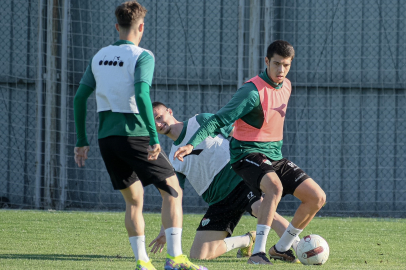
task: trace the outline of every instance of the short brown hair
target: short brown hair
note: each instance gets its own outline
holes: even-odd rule
[[[122,27],[125,28],[129,28],[135,23],[139,20],[144,18],[147,12],[147,9],[141,5],[136,1],[127,1],[118,6],[115,11],[115,15],[117,19],[117,23]]]
[[[157,101],[156,101],[152,103],[153,108],[157,107],[162,106],[166,108],[167,108],[167,106],[161,102]]]
[[[269,45],[267,49],[267,57],[269,60],[275,55],[273,54],[277,54],[285,58],[291,57],[292,61],[296,53],[295,52],[293,47],[289,42],[282,40],[276,40]]]

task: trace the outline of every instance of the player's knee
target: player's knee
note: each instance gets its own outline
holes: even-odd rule
[[[128,206],[135,207],[143,207],[143,193],[137,195],[133,194],[132,196],[125,198],[125,201]]]
[[[325,195],[324,191],[320,191],[322,192],[318,192],[316,196],[315,195],[312,201],[313,201],[314,209],[315,207],[318,211],[319,210],[325,205],[326,201],[326,193]]]
[[[318,198],[318,204],[317,204],[320,210],[326,203],[326,195],[324,191],[322,191]]]
[[[143,206],[143,200],[139,199],[140,200],[134,199],[130,199],[132,200],[127,200],[126,203],[127,207],[134,208],[142,208]]]
[[[260,207],[262,201],[262,197],[261,200],[256,201],[256,202],[251,205],[251,215],[255,216],[253,217],[258,217],[258,215]]]
[[[207,254],[203,254],[202,250],[201,249],[199,250],[200,249],[195,249],[192,247],[190,251],[190,258],[193,259],[198,259],[200,260],[207,259]]]

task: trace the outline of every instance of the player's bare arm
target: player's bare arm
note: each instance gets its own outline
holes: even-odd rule
[[[189,144],[188,144],[184,146],[179,148],[175,153],[173,159],[177,158],[178,160],[183,161],[183,157],[190,154],[194,148],[193,145]]]

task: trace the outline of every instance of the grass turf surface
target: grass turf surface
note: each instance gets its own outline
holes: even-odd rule
[[[0,269],[135,269],[135,263],[124,225],[124,213],[112,212],[87,212],[0,210]],[[324,266],[311,266],[311,268],[334,269],[406,269],[406,247],[404,242],[406,238],[406,219],[316,217],[302,233],[302,237],[308,234],[319,234],[327,240],[330,246],[330,258]],[[287,264],[283,262],[276,261],[273,266],[267,266],[246,265],[246,259],[236,259],[236,249],[214,260],[210,261],[193,261],[207,267],[211,270],[246,269],[303,269],[308,266]],[[188,214],[184,216],[183,241],[183,252],[188,255],[193,240],[195,232],[202,215]],[[145,214],[146,232],[146,242],[147,246],[156,236],[160,228],[160,216],[156,214]],[[249,216],[244,216],[235,230],[234,235],[241,235],[250,230],[255,230],[256,220]],[[158,269],[163,269],[166,253],[166,247],[161,254],[150,254],[150,258]],[[271,231],[268,237],[267,249],[278,241],[277,234]]]

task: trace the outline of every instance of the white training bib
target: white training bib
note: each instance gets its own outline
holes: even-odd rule
[[[110,110],[114,112],[127,113],[139,113],[135,99],[134,80],[135,66],[140,55],[145,51],[153,55],[151,52],[137,46],[130,44],[123,44],[118,46],[112,45],[103,48],[92,58],[92,72],[96,81],[96,91],[97,112],[106,111]]]
[[[214,138],[208,136],[205,140],[195,147],[191,154],[184,157],[184,161],[182,162],[177,159],[171,162],[176,172],[184,174],[200,197],[205,192],[212,182],[214,178],[230,161],[229,146],[229,141],[219,134]],[[170,156],[173,156],[177,149],[185,145],[194,134],[200,126],[195,117],[189,118],[186,134],[184,139],[178,146],[172,145]]]

